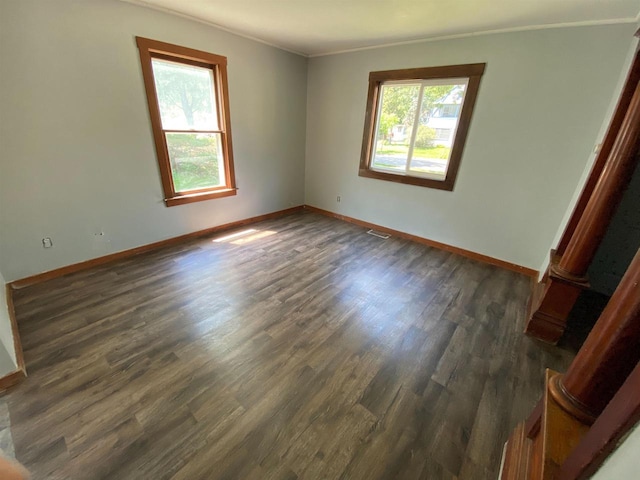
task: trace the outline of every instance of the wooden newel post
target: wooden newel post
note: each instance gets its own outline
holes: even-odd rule
[[[567,412],[584,421],[591,422],[599,415],[615,394],[640,359],[640,251],[639,249],[619,285],[587,339],[570,366],[566,374],[554,376],[549,387],[551,395]]]
[[[608,227],[611,218],[620,201],[636,163],[635,156],[640,129],[640,82],[636,87],[628,109],[620,128],[619,133],[612,148],[609,159],[567,247],[558,264],[552,267],[554,273],[571,281],[582,282],[586,281],[587,270]]]
[[[603,421],[611,444],[623,427],[631,425],[632,415],[640,415],[640,402],[626,402],[629,390],[635,394],[640,377],[631,382],[631,387],[625,382],[640,360],[640,248],[620,283],[587,339],[564,375],[547,370],[544,396],[527,420],[520,423],[513,431],[506,445],[501,479],[507,480],[542,480],[587,478],[581,475],[587,467],[591,468],[595,457],[600,451],[590,443],[580,443],[593,428],[602,430]],[[605,418],[614,418],[614,425],[608,425]],[[571,461],[564,466],[565,460],[573,455]],[[585,451],[591,455],[585,460]],[[576,450],[579,445],[583,445],[580,450]],[[624,401],[620,400],[621,391]]]
[[[578,354],[564,375],[546,370],[544,396],[527,419],[516,426],[506,444],[501,475],[502,480],[524,480],[583,479],[587,471],[592,472],[603,458],[603,448],[612,448],[624,432],[640,418],[640,401],[629,402],[629,395],[638,389],[640,366],[635,371],[636,378],[627,378],[640,360],[640,251],[639,249],[620,283]],[[587,271],[636,165],[639,161],[640,137],[640,48],[636,54],[596,164],[557,250],[551,252],[550,267],[533,291],[525,333],[554,344],[563,334],[568,316],[581,291],[588,286]],[[605,432],[605,441],[597,437]]]

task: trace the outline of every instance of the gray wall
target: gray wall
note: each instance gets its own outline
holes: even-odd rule
[[[0,1],[0,146],[0,205],[0,267],[7,281],[201,229],[302,204],[304,200],[304,161],[307,59],[182,18],[114,0],[72,0],[42,1]],[[136,44],[134,36],[143,36],[227,56],[235,163],[239,189],[238,196],[168,208],[164,205]],[[41,238],[52,237],[54,248],[42,249]],[[101,229],[107,234],[101,238],[94,235]]]
[[[14,370],[16,366],[16,357],[15,353],[13,333],[7,304],[5,278],[0,270],[0,377],[10,371]],[[2,167],[4,156],[2,153],[2,143],[0,143],[0,180],[3,174]],[[4,204],[0,199],[0,219],[2,219],[4,214]],[[12,364],[8,369],[5,361],[2,361],[9,356]],[[0,108],[0,119],[2,119],[2,111]],[[0,224],[0,233],[4,227]],[[2,250],[2,245],[0,245],[0,257]]]
[[[481,36],[375,49],[311,59],[308,72],[306,170],[305,197],[308,204],[536,269],[546,256],[587,162],[591,160],[600,129],[623,66],[636,25],[607,26],[566,28]],[[358,172],[369,71],[478,62],[487,63],[454,192],[447,192],[359,177]]]
[[[0,274],[0,377],[11,370],[15,369],[16,365],[16,360],[13,335],[7,305],[5,282],[1,272]],[[8,369],[2,360],[5,356],[2,351],[4,348],[13,363],[12,368]]]

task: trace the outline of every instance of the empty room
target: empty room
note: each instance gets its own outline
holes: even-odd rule
[[[638,0],[458,0],[0,0],[0,480],[29,479],[231,479],[622,480],[635,478],[640,468],[640,191],[640,7]]]

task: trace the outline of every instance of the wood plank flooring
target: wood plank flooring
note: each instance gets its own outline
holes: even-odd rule
[[[407,241],[368,236],[363,228],[311,213],[299,213],[81,272],[16,291],[14,296],[29,377],[4,397],[16,457],[30,469],[35,479],[496,479],[503,445],[511,429],[528,414],[541,394],[545,367],[565,370],[572,355],[559,349],[543,346],[522,335],[530,278]]]

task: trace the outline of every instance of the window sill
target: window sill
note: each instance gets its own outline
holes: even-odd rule
[[[214,191],[191,194],[178,195],[164,200],[167,207],[209,200],[217,198],[232,196],[237,194],[237,188],[232,188],[230,189],[218,190]]]
[[[394,182],[419,186],[443,190],[452,191],[454,186],[454,181],[448,173],[447,176],[443,181],[427,178],[417,177],[406,175],[401,175],[376,171],[362,168],[359,171],[359,176]]]

